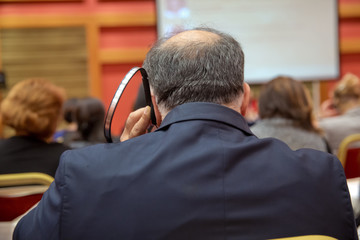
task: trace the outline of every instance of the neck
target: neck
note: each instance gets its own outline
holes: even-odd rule
[[[219,104],[221,105],[231,109],[241,114],[240,108],[241,109],[242,98],[239,98],[234,101],[226,104]],[[166,109],[161,105],[162,106],[158,106],[159,111],[161,115],[162,120],[163,119],[167,116],[166,115],[172,110]]]

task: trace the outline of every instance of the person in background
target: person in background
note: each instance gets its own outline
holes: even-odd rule
[[[280,76],[273,79],[264,85],[261,90],[258,102],[259,118],[251,128],[251,131],[260,138],[274,137],[286,143],[291,149],[296,150],[302,148],[311,148],[323,151],[329,152],[326,141],[320,130],[314,126],[313,103],[310,94],[304,85],[300,82],[288,77]]]
[[[0,139],[4,138],[3,137],[3,125],[1,117],[0,118]]]
[[[4,138],[3,137],[3,123],[1,115],[0,116],[0,139]],[[2,98],[2,94],[0,91],[0,104],[1,106]]]
[[[72,148],[78,148],[94,144],[101,143],[105,143],[106,141],[103,128],[104,126],[105,110],[103,103],[99,99],[91,97],[86,98],[78,99],[75,106],[73,113],[73,121],[75,121],[77,128],[76,134],[72,133],[70,137],[65,137],[67,142],[63,142],[68,145]]]
[[[357,133],[360,133],[360,81],[358,76],[348,73],[343,76],[341,80],[337,83],[330,99],[329,99],[322,104],[320,118],[318,122],[320,128],[324,130],[325,134],[333,153],[336,154],[339,146],[342,140],[349,135]]]
[[[249,100],[250,88],[244,81],[244,55],[240,44],[231,36],[209,28],[197,28],[160,40],[148,52],[143,65],[148,74],[158,129],[146,134],[150,121],[150,107],[141,108],[129,115],[120,143],[100,144],[64,152],[62,156],[55,180],[38,205],[19,221],[13,235],[13,240],[30,239],[159,239],[186,240],[213,239],[269,239],[302,236],[310,236],[314,239],[358,239],[350,198],[343,169],[338,159],[334,155],[311,149],[292,150],[283,142],[273,138],[260,139],[252,134],[244,117]]]
[[[0,114],[4,124],[13,128],[16,134],[9,138],[0,140],[0,174],[12,173],[35,172],[39,172],[54,176],[59,163],[59,157],[64,151],[68,149],[65,145],[51,142],[59,120],[62,116],[62,107],[65,97],[65,93],[63,89],[45,80],[39,79],[29,79],[17,83],[9,92],[1,104]]]
[[[77,129],[78,127],[76,121],[75,114],[77,106],[78,98],[70,98],[65,101],[63,105],[63,120],[61,124],[60,123],[61,128],[55,132],[54,137],[54,141],[57,142],[68,144],[74,136],[74,135],[78,135],[77,133]]]

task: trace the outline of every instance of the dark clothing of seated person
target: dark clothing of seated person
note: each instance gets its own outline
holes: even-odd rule
[[[54,177],[59,163],[60,155],[69,148],[62,144],[51,142],[54,133],[56,129],[57,123],[61,115],[62,106],[65,96],[64,90],[45,80],[37,79],[29,79],[18,83],[11,89],[1,105],[1,117],[4,124],[12,127],[15,131],[15,136],[5,139],[0,139],[0,174],[34,172],[39,172],[47,174]]]
[[[148,53],[143,65],[148,74],[158,129],[152,132],[144,134],[150,122],[149,106],[130,113],[119,143],[103,144],[67,151],[62,155],[55,181],[35,208],[20,220],[14,232],[14,239],[170,239],[245,239],[249,240],[268,239],[302,236],[324,236],[340,239],[358,239],[350,198],[342,166],[336,156],[312,149],[291,150],[285,143],[274,138],[260,139],[253,135],[244,118],[250,94],[249,85],[243,82],[244,58],[242,49],[238,42],[230,36],[212,29],[201,28],[182,32],[167,39],[160,40]]]

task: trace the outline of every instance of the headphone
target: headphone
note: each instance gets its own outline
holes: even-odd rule
[[[153,125],[156,125],[156,119],[153,106],[151,99],[150,88],[148,80],[148,76],[144,68],[137,67],[133,67],[125,76],[119,85],[118,89],[115,93],[107,112],[104,123],[104,134],[106,139],[108,143],[112,143],[113,141],[111,135],[111,127],[113,116],[114,114],[119,101],[126,87],[130,81],[139,70],[143,78],[142,79],[146,103],[147,105],[151,107],[151,121]]]

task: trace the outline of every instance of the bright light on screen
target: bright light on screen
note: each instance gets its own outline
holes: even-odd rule
[[[199,26],[212,27],[232,35],[239,41],[243,48],[245,55],[245,80],[250,83],[259,83],[267,81],[278,75],[288,75],[300,80],[320,80],[337,78],[339,74],[338,24],[337,0],[224,0],[220,1],[212,0],[157,0],[158,36],[163,36],[184,29],[188,29]]]

